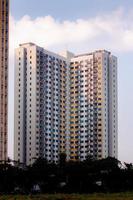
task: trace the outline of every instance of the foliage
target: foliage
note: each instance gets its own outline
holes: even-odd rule
[[[76,162],[72,161],[66,162],[65,160],[66,158],[64,154],[60,156],[60,160],[58,164],[52,163],[48,163],[46,159],[40,158],[35,161],[32,166],[22,167],[24,165],[19,165],[15,163],[15,165],[11,164],[10,161],[5,162],[0,164],[0,194],[16,194],[47,193],[76,193],[80,194],[100,192],[107,193],[111,192],[116,192],[133,191],[133,164],[124,163],[124,167],[117,159],[109,157],[105,159],[98,160],[94,160],[89,157],[83,162],[78,161]]]

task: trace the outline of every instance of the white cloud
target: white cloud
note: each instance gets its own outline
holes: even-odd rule
[[[29,16],[25,16],[18,21],[17,21],[12,17],[10,17],[10,41],[11,53],[13,48],[18,46],[19,43],[28,42],[33,42],[41,46],[44,46],[45,48],[61,50],[61,48],[66,48],[67,45],[73,50],[78,52],[95,48],[105,48],[114,51],[126,51],[133,50],[133,44],[132,46],[133,36],[133,30],[132,19],[133,13],[128,16],[125,15],[123,10],[121,9],[106,15],[98,16],[91,18],[87,20],[81,19],[74,21],[59,21],[50,16],[40,17],[32,20]]]

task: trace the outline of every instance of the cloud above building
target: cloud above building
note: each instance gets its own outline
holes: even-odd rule
[[[26,16],[22,17],[18,22],[12,17],[10,17],[10,43],[11,51],[21,43],[26,42],[33,42],[39,45],[49,49],[60,50],[66,48],[78,52],[101,48],[104,49],[108,49],[112,51],[118,52],[125,51],[133,51],[133,25],[132,21],[133,17],[133,12],[125,14],[123,8],[115,11],[108,14],[105,14],[91,18],[87,19],[78,19],[75,21],[61,21],[50,16],[39,17],[35,19],[30,18],[30,16]]]

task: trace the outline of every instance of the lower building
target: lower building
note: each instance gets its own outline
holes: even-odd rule
[[[70,70],[70,156],[69,158],[73,160],[78,160],[76,159],[85,160],[88,156],[88,155],[96,159],[105,158],[109,156],[117,158],[118,147],[117,130],[117,58],[111,55],[111,53],[104,50],[100,50],[92,53],[80,55],[75,57],[71,59]]]

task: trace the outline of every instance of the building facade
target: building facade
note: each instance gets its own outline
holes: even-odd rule
[[[60,153],[66,153],[67,160],[85,160],[89,155],[97,159],[104,158],[110,156],[117,158],[117,75],[117,59],[108,52],[106,51],[97,51],[93,53],[76,56],[69,52],[65,52],[59,55],[55,54],[35,45],[31,43],[23,44],[16,50],[15,69],[15,119],[14,158],[15,160],[28,165],[33,163],[36,158],[40,157],[44,157],[49,161],[58,162]]]
[[[31,43],[22,45],[16,50],[15,87],[15,145],[14,143],[15,160],[19,160],[21,163],[32,164],[36,158],[41,157],[45,157],[48,161],[52,161],[57,162],[59,158],[60,148],[64,148],[63,139],[61,143],[60,137],[64,138],[65,128],[65,102],[66,95],[65,86],[66,78],[65,74],[67,67],[66,59],[61,56],[57,55],[33,44]]]
[[[8,159],[7,158],[7,126],[8,118],[7,114],[8,112],[7,108],[8,104],[8,41],[9,33],[8,29],[9,25],[9,0],[0,0],[0,161]]]
[[[75,160],[79,159],[84,161],[88,155],[96,159],[105,158],[109,156],[117,158],[118,147],[117,128],[117,57],[110,55],[112,53],[102,50],[91,53],[80,55],[75,57],[71,59],[70,70],[70,159]]]

